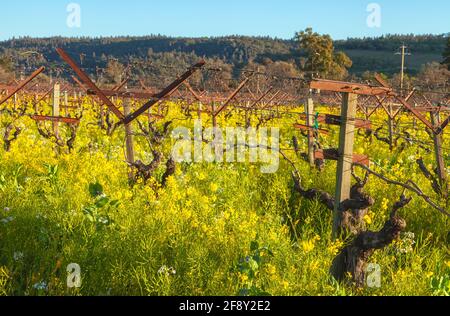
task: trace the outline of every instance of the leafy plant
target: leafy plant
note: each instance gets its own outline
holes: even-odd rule
[[[83,211],[88,221],[96,225],[96,229],[100,229],[105,227],[112,226],[116,223],[114,221],[110,215],[112,211],[117,211],[119,204],[120,204],[118,200],[111,200],[103,191],[102,185],[97,182],[89,184],[89,191],[91,196],[94,201],[93,203],[83,208]]]
[[[448,275],[437,277],[432,277],[430,282],[430,286],[433,292],[433,295],[442,296],[450,296],[450,275],[446,274]]]
[[[23,190],[23,186],[20,184],[20,180],[21,172],[23,168],[23,165],[21,164],[17,164],[19,165],[16,165],[12,172],[12,177],[14,185],[14,188],[19,192]]]
[[[56,181],[54,180],[58,177],[58,173],[59,169],[58,165],[44,164],[45,169],[46,167],[47,174],[47,178],[52,181]]]
[[[0,174],[0,191],[4,192],[6,188],[6,179],[4,175],[5,174]]]
[[[263,267],[273,255],[272,251],[267,247],[260,247],[258,241],[252,241],[250,247],[250,255],[246,256],[245,258],[241,259],[237,266],[237,270],[241,277],[242,282],[244,286],[239,291],[238,295],[243,296],[270,296],[271,294],[265,291],[264,288],[259,285],[258,278],[260,272]]]

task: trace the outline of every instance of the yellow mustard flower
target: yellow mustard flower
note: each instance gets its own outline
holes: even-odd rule
[[[218,191],[219,187],[216,183],[211,183],[210,186],[210,190],[214,193],[216,193]]]
[[[314,240],[307,240],[309,241],[305,241],[301,242],[301,246],[304,252],[308,253],[314,250],[315,246]]]

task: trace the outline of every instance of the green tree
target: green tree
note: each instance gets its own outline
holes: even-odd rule
[[[6,82],[12,80],[14,76],[13,73],[13,68],[11,59],[5,56],[0,56],[0,82]]]
[[[335,79],[344,79],[348,74],[348,69],[353,65],[351,60],[344,52],[335,52],[333,41],[329,35],[321,35],[313,31],[312,28],[308,28],[304,31],[298,32],[295,37],[295,40],[299,43],[300,52],[306,56],[306,60],[302,63],[304,70],[311,71],[319,74],[324,77]]]
[[[334,54],[334,63],[330,73],[332,77],[339,79],[342,79],[348,76],[348,69],[352,67],[353,63],[351,59],[343,52],[339,51]]]
[[[417,78],[420,84],[424,86],[428,89],[437,90],[435,89],[443,88],[445,91],[447,86],[450,81],[450,71],[447,67],[436,62],[432,62],[434,63],[429,63],[423,66],[421,72],[419,73]]]
[[[449,36],[447,43],[447,47],[443,55],[444,59],[443,64],[446,65],[447,65],[449,71],[450,69],[450,38]]]
[[[124,77],[125,66],[115,59],[109,59],[109,60],[107,64],[105,72],[106,74],[106,78],[108,79],[109,83],[117,84],[121,83]]]
[[[300,76],[295,64],[287,62],[281,61],[277,61],[267,66],[267,72],[270,76],[272,81],[270,85],[277,89],[283,90],[286,92],[290,92],[295,93],[295,88],[298,84],[298,82],[291,80],[286,79],[289,78],[296,78]]]
[[[8,59],[4,56],[0,56],[0,67],[4,68],[8,66],[10,64]]]
[[[213,59],[208,61],[209,71],[204,72],[203,79],[203,85],[215,91],[219,91],[221,92],[228,91],[234,88],[232,85],[233,83],[233,69],[232,65],[227,63],[220,59]]]

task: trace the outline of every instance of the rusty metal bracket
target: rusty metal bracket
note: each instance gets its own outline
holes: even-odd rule
[[[45,67],[41,67],[30,75],[30,76],[21,83],[2,100],[0,102],[0,106],[21,90],[27,85],[35,78],[45,70]]]
[[[324,123],[326,124],[340,126],[342,120],[341,116],[334,115],[328,114],[320,114],[317,118],[319,123]],[[362,129],[370,129],[371,127],[371,121],[362,119],[356,118],[354,123],[355,127],[355,128]],[[303,113],[299,115],[301,119],[306,119],[306,115],[307,114]]]
[[[438,135],[440,135],[450,122],[450,116],[448,116],[448,118],[443,122],[441,126],[436,129],[435,132]]]
[[[395,112],[391,112],[386,106],[384,103],[388,97],[386,97],[382,99],[378,96],[375,96],[379,104],[379,106],[381,106],[389,117],[390,119],[394,119],[400,112],[401,111],[401,107],[396,111]]]
[[[273,89],[273,87],[271,87],[256,100],[254,102],[249,108],[253,108],[257,106],[258,104],[259,103],[265,99],[268,94],[269,96],[269,94]]]
[[[246,78],[239,84],[239,85],[235,91],[231,94],[220,108],[214,113],[213,112],[214,117],[217,117],[229,104],[243,88],[250,80],[250,77]]]
[[[201,96],[196,93],[190,84],[186,81],[183,83],[188,90],[194,97],[198,102],[202,102],[202,100]]]
[[[155,99],[151,100],[145,104],[140,108],[133,113],[129,115],[123,119],[118,124],[129,124],[139,116],[166,97],[166,96],[171,94],[176,91],[180,85],[190,77],[198,70],[202,68],[205,64],[205,60],[202,60],[193,66],[186,72],[178,78],[172,83],[167,87],[159,93],[155,95]]]
[[[87,89],[83,84],[83,83],[80,82],[75,76],[71,76],[73,80],[77,83],[82,90],[86,92],[88,91],[88,87]]]
[[[111,97],[111,96],[123,98],[148,99],[157,97],[156,96],[156,94],[147,92],[135,91],[131,90],[125,91],[105,90],[101,90],[103,94],[107,97]],[[96,95],[96,93],[93,89],[89,89],[85,92],[89,95]]]
[[[99,99],[120,119],[123,120],[125,116],[120,111],[104,94],[94,83],[89,77],[76,63],[63,49],[57,48],[56,50],[63,60],[67,62],[70,66],[80,78],[86,86],[93,90]]]
[[[123,83],[121,83],[117,86],[113,88],[113,91],[119,91],[128,83],[129,79],[130,78],[126,78],[126,79],[121,82]]]
[[[397,95],[398,94],[393,93],[393,97],[398,101],[407,109],[411,112],[421,121],[429,128],[435,133],[437,133],[436,129],[431,122],[428,121],[425,116],[420,113],[420,112],[415,110],[408,102],[408,101]],[[380,75],[376,74],[375,77],[376,81],[381,84],[384,88],[389,88],[388,84]]]
[[[313,127],[302,124],[296,123],[295,125],[294,123],[294,128],[306,131],[311,131],[313,132],[317,130]],[[329,135],[330,134],[330,130],[320,129],[321,128],[317,129],[318,132],[325,135]]]
[[[314,152],[315,158],[315,159],[328,160],[332,160],[336,161],[339,160],[338,150],[336,149],[326,149],[324,150],[318,150]],[[370,166],[370,161],[368,157],[368,156],[360,154],[353,154],[352,161],[355,164],[360,164],[364,165],[368,167]]]
[[[392,89],[388,87],[384,87],[372,86],[363,84],[346,82],[337,81],[320,79],[313,79],[310,83],[310,88],[319,90],[346,93],[350,93],[362,95],[384,95],[392,92]]]
[[[151,92],[151,89],[147,87],[144,83],[142,79],[139,79],[139,82],[142,88],[147,92]]]
[[[70,124],[75,124],[73,125],[79,124],[80,120],[81,119],[74,118],[62,117],[50,116],[36,115],[32,115],[31,118],[36,121],[41,121],[60,122]]]

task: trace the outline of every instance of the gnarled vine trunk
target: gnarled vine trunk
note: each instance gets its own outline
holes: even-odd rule
[[[393,240],[397,239],[402,231],[406,228],[406,221],[397,215],[399,209],[407,205],[411,200],[402,195],[400,199],[394,206],[390,217],[382,229],[378,232],[367,231],[364,218],[367,213],[369,208],[374,205],[375,201],[363,190],[368,180],[368,173],[363,181],[354,174],[353,175],[358,182],[351,187],[351,198],[341,203],[340,207],[343,214],[342,218],[341,227],[346,231],[355,236],[351,242],[341,251],[333,261],[330,271],[331,275],[338,281],[344,281],[347,275],[351,275],[354,283],[359,287],[364,286],[366,277],[365,270],[367,264],[370,257],[376,249],[381,249],[391,244]],[[330,210],[334,211],[335,199],[330,194],[324,191],[316,189],[306,189],[302,187],[299,174],[293,174],[295,192],[296,190],[302,197],[311,200],[318,200]]]
[[[397,215],[398,210],[408,204],[411,200],[402,196],[399,202],[396,203],[389,219],[381,230],[377,232],[367,231],[363,231],[356,235],[353,241],[343,249],[333,261],[330,271],[332,275],[336,280],[341,281],[345,280],[347,273],[351,274],[353,280],[359,288],[364,286],[366,277],[365,268],[371,255],[378,249],[382,249],[390,244],[399,237],[400,233],[406,229],[406,221]]]

